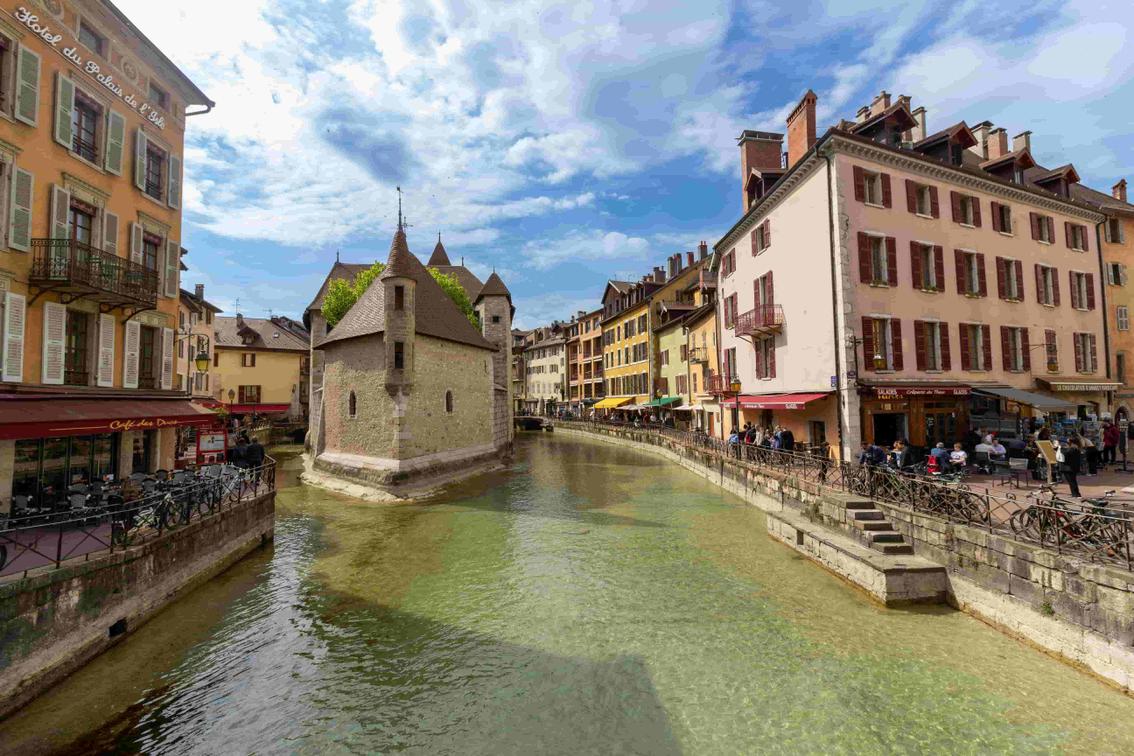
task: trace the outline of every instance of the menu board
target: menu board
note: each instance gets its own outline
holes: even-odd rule
[[[199,452],[216,452],[225,450],[225,433],[221,432],[215,433],[200,433],[198,446]]]

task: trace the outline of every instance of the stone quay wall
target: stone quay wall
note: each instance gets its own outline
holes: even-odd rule
[[[1080,667],[1129,692],[1134,692],[1134,573],[1111,565],[1093,563],[984,529],[955,522],[882,501],[874,501],[918,555],[947,568],[947,602],[1009,634]],[[753,505],[770,512],[792,511],[834,530],[850,533],[844,495],[820,490],[813,482],[796,480],[783,472],[723,456],[713,450],[687,446],[676,439],[648,430],[556,421],[556,430],[579,433],[660,455],[711,481]]]
[[[81,558],[31,571],[26,577],[0,583],[0,720],[16,710],[122,639],[176,599],[221,572],[274,537],[275,491],[271,491],[127,549],[101,553],[85,561]]]

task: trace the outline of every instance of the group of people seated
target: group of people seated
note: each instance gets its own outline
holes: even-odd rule
[[[939,441],[928,452],[925,458],[925,472],[934,474],[963,471],[974,465],[981,472],[992,473],[996,463],[1006,463],[1009,457],[1023,457],[1031,460],[1038,457],[1039,453],[1033,438],[1027,441],[1016,438],[1004,440],[990,432],[978,436],[971,455],[962,442],[956,442],[950,447]],[[899,439],[889,449],[872,443],[863,443],[859,458],[860,464],[878,467],[887,467],[897,470],[910,470],[921,461],[914,458],[914,453],[907,440]]]

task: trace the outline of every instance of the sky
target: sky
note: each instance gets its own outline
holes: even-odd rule
[[[116,0],[116,4],[217,104],[213,112],[187,119],[183,245],[189,250],[183,288],[205,283],[206,297],[230,314],[301,316],[337,256],[350,263],[385,259],[397,219],[397,186],[402,186],[410,249],[426,260],[440,232],[453,263],[460,259],[483,279],[495,268],[512,292],[517,326],[527,328],[597,307],[607,278],[638,278],[673,253],[715,243],[741,215],[738,133],[745,128],[784,132],[786,116],[809,87],[818,94],[819,133],[886,90],[927,108],[930,133],[956,122],[989,120],[1013,134],[1031,129],[1033,153],[1042,165],[1075,164],[1085,184],[1104,190],[1129,173],[1134,161],[1134,2],[962,1],[946,3],[798,0],[564,2],[453,0]]]

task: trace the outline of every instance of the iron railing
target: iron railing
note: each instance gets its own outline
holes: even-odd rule
[[[1134,502],[1104,498],[1077,500],[1050,495],[1050,489],[1040,488],[1027,494],[993,493],[990,488],[963,482],[948,482],[923,474],[837,460],[818,447],[805,450],[780,450],[745,444],[733,444],[697,431],[685,431],[651,424],[645,425],[597,420],[562,424],[585,429],[604,427],[657,440],[661,438],[683,447],[760,471],[783,476],[787,485],[818,493],[828,491],[854,495],[988,531],[1078,558],[1119,565],[1134,571]]]
[[[783,326],[784,320],[782,305],[761,305],[738,315],[733,325],[735,335],[749,335],[772,332]]]
[[[159,284],[157,272],[130,260],[99,249],[91,245],[68,239],[41,239],[31,241],[33,259],[29,279],[32,283],[43,286],[76,288],[109,300],[124,300],[152,306],[156,305]]]
[[[731,377],[721,374],[711,374],[704,377],[704,385],[706,393],[719,395],[731,393]]]
[[[264,464],[255,468],[238,468],[226,465],[210,465],[199,472],[179,471],[161,481],[153,477],[142,480],[127,479],[117,486],[108,486],[98,491],[74,492],[53,505],[34,509],[29,507],[0,518],[0,578],[47,566],[59,567],[66,560],[81,557],[86,559],[105,551],[121,550],[229,509],[244,502],[275,490],[276,462],[269,457]]]

